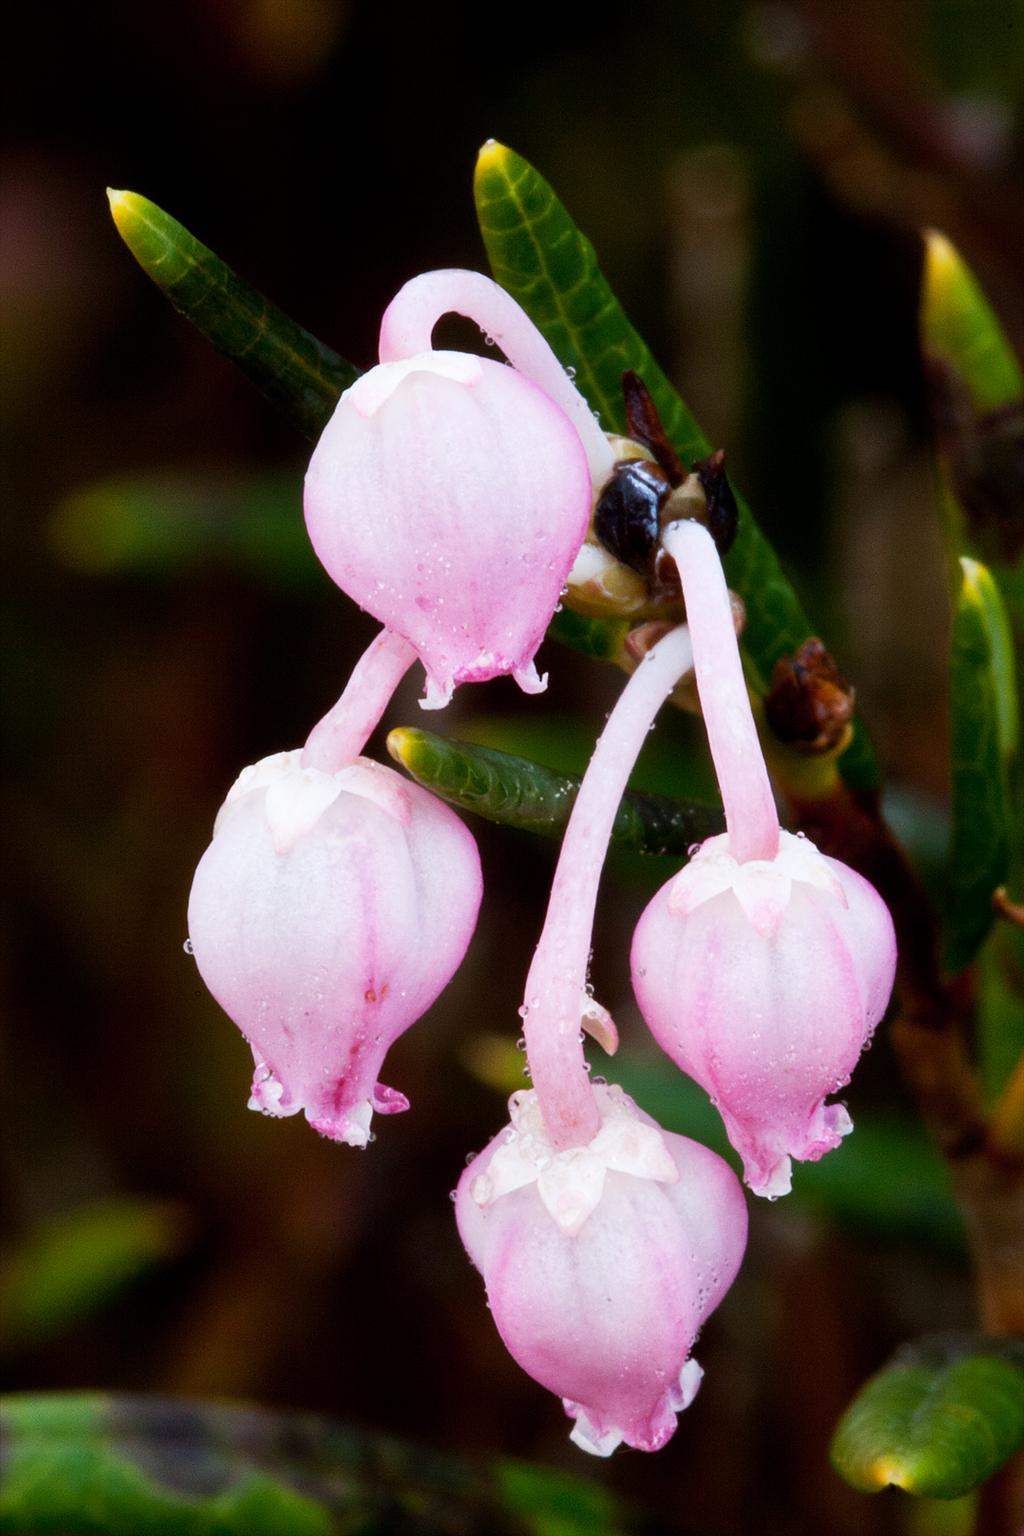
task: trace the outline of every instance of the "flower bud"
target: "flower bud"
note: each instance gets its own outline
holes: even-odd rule
[[[606,1457],[622,1442],[642,1450],[658,1450],[674,1432],[677,1414],[693,1399],[703,1373],[689,1353],[697,1332],[731,1285],[745,1249],[747,1220],[743,1194],[735,1175],[717,1155],[687,1138],[664,1132],[617,1087],[595,1086],[602,1126],[590,1144],[556,1152],[548,1139],[534,1090],[514,1094],[510,1102],[511,1124],[465,1169],[456,1194],[456,1215],[463,1244],[482,1275],[497,1328],[514,1359],[542,1385],[560,1396],[575,1425],[570,1438],[583,1450]]]
[[[683,870],[659,891],[640,918],[632,946],[633,983],[640,1008],[656,1039],[679,1067],[704,1087],[721,1112],[729,1138],[743,1160],[746,1180],[753,1192],[773,1198],[791,1189],[791,1158],[814,1161],[836,1146],[853,1125],[843,1105],[825,1105],[825,1096],[842,1088],[887,1007],[895,970],[895,937],[888,908],[871,885],[841,862],[822,855],[808,839],[780,831],[776,857],[738,862],[730,852],[728,834],[708,839]]]
[[[332,579],[359,604],[415,647],[427,673],[426,708],[447,704],[455,684],[511,673],[527,693],[542,689],[533,661],[587,529],[592,499],[590,471],[581,438],[563,410],[516,369],[487,359],[451,351],[425,351],[375,366],[344,393],[313,454],[306,479],[305,514],[312,545]]]
[[[189,934],[197,965],[210,991],[251,1043],[256,1065],[250,1107],[281,1116],[302,1112],[322,1135],[357,1146],[367,1144],[372,1112],[393,1113],[409,1107],[405,1097],[376,1080],[388,1046],[433,1003],[461,962],[474,928],[481,895],[479,859],[474,838],[446,805],[386,767],[362,758],[334,773],[301,767],[299,751],[276,754],[243,771],[219,812],[212,842],[197,868],[189,903]]]

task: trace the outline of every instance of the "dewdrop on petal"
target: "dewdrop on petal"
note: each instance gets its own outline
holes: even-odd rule
[[[438,271],[413,280],[397,296],[382,320],[380,362],[343,394],[315,449],[305,481],[305,516],[313,547],[332,579],[354,600],[414,646],[427,672],[426,707],[443,707],[457,684],[511,674],[528,693],[542,689],[533,661],[587,529],[592,501],[591,466],[611,465],[611,449],[539,333],[511,298],[482,274]],[[527,371],[468,353],[430,349],[433,324],[450,309],[469,315],[500,339],[510,359],[522,356]]]
[[[464,1246],[482,1275],[495,1324],[511,1355],[534,1379],[561,1398],[574,1426],[570,1437],[582,1450],[606,1457],[621,1443],[646,1451],[658,1450],[674,1433],[677,1414],[690,1404],[703,1374],[690,1352],[697,1332],[729,1288],[742,1260],[747,1232],[746,1205],[738,1180],[722,1159],[694,1141],[662,1131],[618,1086],[595,1087],[601,1127],[591,1143],[558,1151],[547,1138],[535,1091],[521,1091],[510,1100],[511,1124],[465,1169],[456,1192],[456,1217]]]
[[[366,1146],[373,1112],[389,1114],[409,1107],[406,1098],[377,1080],[388,1047],[436,1000],[463,958],[474,928],[482,893],[476,841],[450,809],[432,795],[383,766],[361,757],[333,773],[301,765],[302,751],[278,753],[243,771],[218,814],[214,836],[196,871],[189,903],[189,935],[203,981],[252,1046],[256,1067],[249,1106],[280,1117],[303,1111],[314,1129],[334,1140]]]

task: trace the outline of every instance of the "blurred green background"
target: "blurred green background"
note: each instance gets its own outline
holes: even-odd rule
[[[302,1124],[247,1115],[248,1053],[182,953],[188,883],[226,789],[245,762],[298,743],[335,697],[374,626],[325,580],[302,541],[300,503],[306,447],[149,285],[120,243],[106,210],[107,183],[154,198],[310,330],[362,365],[372,363],[378,316],[401,281],[431,265],[484,265],[469,187],[477,145],[492,134],[533,160],[595,243],[612,285],[741,481],[857,691],[890,773],[892,815],[929,867],[944,843],[946,602],[916,325],[921,226],[938,225],[963,249],[1017,342],[1024,332],[1024,8],[1020,0],[660,2],[606,24],[575,7],[402,7],[335,0],[189,0],[173,8],[41,3],[19,10],[2,70],[9,104],[0,271],[5,476],[5,915],[0,944],[7,1015],[0,1144],[6,1227],[0,1286],[0,1347],[6,1388],[106,1387],[238,1396],[314,1409],[460,1453],[500,1449],[593,1474],[696,1533],[906,1533],[963,1530],[967,1512],[851,1493],[827,1467],[827,1439],[850,1394],[905,1336],[974,1321],[961,1232],[938,1164],[916,1133],[883,1039],[861,1066],[848,1098],[859,1132],[838,1155],[797,1175],[794,1198],[754,1209],[748,1264],[698,1346],[707,1381],[667,1451],[581,1466],[557,1406],[505,1357],[455,1234],[446,1191],[502,1118],[517,1005],[556,849],[478,822],[488,897],[470,957],[439,1004],[394,1050],[388,1075],[414,1102],[364,1156],[320,1141]],[[549,646],[550,692],[525,705],[509,682],[462,692],[439,728],[578,769],[615,695],[621,676]],[[616,856],[609,869],[595,943],[594,983],[625,1035],[620,1077],[665,1124],[713,1136],[717,1120],[647,1043],[628,989],[628,935],[666,865]],[[678,791],[710,782],[697,731],[671,718],[646,752],[638,783]],[[410,682],[385,724],[421,723]]]

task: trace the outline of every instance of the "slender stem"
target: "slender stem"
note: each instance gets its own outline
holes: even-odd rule
[[[374,639],[358,661],[339,699],[313,729],[306,742],[302,756],[302,766],[333,773],[352,762],[359,754],[384,712],[400,681],[417,657],[416,649],[404,638],[384,628]]]
[[[723,801],[731,853],[738,862],[774,859],[779,845],[778,817],[751,709],[736,639],[731,605],[719,555],[710,534],[697,522],[682,520],[665,529],[661,539],[679,570],[693,644],[695,673],[703,716]]]
[[[447,313],[457,313],[475,321],[489,338],[499,345],[513,366],[547,394],[568,416],[583,443],[595,488],[603,486],[610,475],[615,461],[608,440],[584,399],[537,328],[509,293],[481,273],[452,269],[424,273],[408,282],[393,299],[382,319],[378,351],[381,363],[404,359],[431,350],[433,326]]]
[[[600,1128],[599,1114],[586,1072],[580,1029],[598,887],[614,819],[631,771],[656,714],[678,680],[693,664],[689,631],[682,625],[669,633],[647,653],[626,684],[598,742],[584,776],[566,828],[543,929],[527,980],[523,1018],[529,1065],[550,1140],[559,1149],[589,1143]]]

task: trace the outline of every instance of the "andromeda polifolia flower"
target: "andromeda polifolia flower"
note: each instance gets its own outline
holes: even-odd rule
[[[593,495],[585,441],[598,437],[610,465],[611,454],[597,424],[527,317],[498,286],[476,273],[444,272],[413,279],[392,302],[381,326],[381,361],[344,393],[314,452],[304,486],[306,523],[315,551],[331,577],[350,597],[414,646],[427,672],[426,707],[442,707],[456,684],[510,673],[528,693],[543,688],[533,660],[586,532]],[[516,367],[467,353],[431,349],[431,327],[449,309],[470,315],[496,335],[512,359],[521,350],[541,384]],[[574,413],[576,425],[543,385],[555,389]]]
[[[747,1226],[745,1202],[736,1176],[716,1154],[687,1138],[664,1132],[616,1086],[595,1086],[600,1128],[590,1143],[558,1151],[548,1138],[535,1091],[522,1091],[510,1100],[511,1124],[465,1169],[456,1194],[456,1213],[461,1239],[483,1278],[495,1323],[511,1355],[534,1379],[560,1397],[574,1425],[570,1438],[583,1450],[606,1457],[622,1442],[641,1450],[657,1451],[675,1431],[677,1413],[690,1404],[703,1374],[690,1352],[697,1332],[729,1288],[744,1254]]]
[[[642,915],[633,940],[632,969],[636,997],[652,1033],[675,1063],[705,1088],[722,1115],[730,1141],[743,1158],[746,1180],[755,1193],[775,1197],[791,1189],[791,1158],[814,1161],[836,1146],[853,1127],[845,1106],[823,1102],[845,1084],[888,1003],[895,965],[895,943],[889,911],[868,882],[839,861],[823,856],[809,840],[780,831],[778,852],[772,860],[735,861],[725,834],[708,840],[679,874],[659,891]]]
[[[750,708],[720,559],[708,532],[692,521],[669,525],[662,537],[680,572],[692,644],[697,685],[726,813],[727,833],[704,842],[686,867],[655,896],[640,920],[631,949],[634,988],[645,1020],[668,1055],[709,1093],[742,1160],[751,1190],[771,1198],[789,1191],[792,1159],[815,1160],[838,1145],[853,1125],[843,1105],[825,1105],[825,1097],[843,1087],[888,1003],[895,971],[895,935],[887,907],[870,883],[838,861],[824,856],[807,840],[781,831]]]
[[[313,1128],[329,1138],[361,1146],[369,1141],[372,1111],[389,1114],[409,1107],[405,1096],[377,1081],[386,1050],[435,1001],[463,958],[474,928],[482,893],[476,841],[446,804],[387,768],[361,757],[334,772],[301,766],[301,751],[275,754],[244,770],[228,795],[192,885],[188,917],[191,945],[204,982],[252,1046],[256,1067],[249,1106],[280,1117],[303,1111]]]

